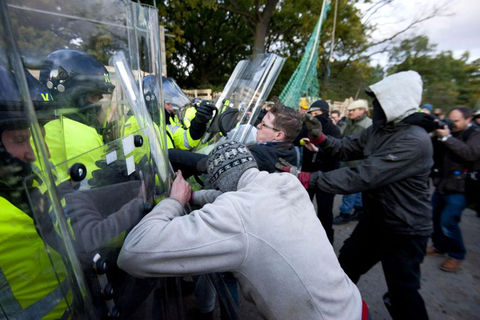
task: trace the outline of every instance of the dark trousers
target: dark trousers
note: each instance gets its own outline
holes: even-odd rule
[[[362,275],[380,261],[383,268],[388,289],[389,302],[387,307],[393,319],[428,319],[423,299],[419,293],[420,285],[420,266],[424,258],[428,236],[403,235],[384,232],[381,228],[372,226],[366,219],[361,219],[351,236],[345,242],[340,251],[339,260],[342,267],[351,280],[356,283]]]
[[[313,199],[314,195],[316,196],[317,208],[317,216],[321,222],[322,225],[331,244],[333,244],[334,239],[333,220],[333,207],[335,194],[327,193],[316,188],[313,190],[309,189],[308,192],[310,196],[310,199]]]

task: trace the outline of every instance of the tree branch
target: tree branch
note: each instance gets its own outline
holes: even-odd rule
[[[443,6],[438,6],[434,8],[433,12],[426,16],[425,17],[416,19],[413,21],[406,27],[399,31],[395,33],[391,36],[375,43],[372,43],[360,50],[360,52],[362,52],[370,48],[387,42],[392,40],[401,34],[409,30],[416,25],[417,25],[422,22],[426,21],[433,18],[437,16],[441,16],[442,15],[443,11],[444,13],[448,6],[442,5]],[[449,14],[445,14],[444,16],[449,16]]]

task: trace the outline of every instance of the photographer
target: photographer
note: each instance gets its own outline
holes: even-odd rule
[[[427,249],[427,254],[441,254],[446,253],[448,257],[439,267],[444,271],[455,271],[465,258],[466,250],[464,245],[461,231],[458,224],[461,218],[462,211],[467,207],[470,192],[475,192],[475,187],[469,187],[470,183],[475,186],[476,174],[480,168],[480,128],[471,124],[472,116],[470,109],[465,107],[456,107],[451,110],[448,116],[452,123],[451,130],[447,124],[435,130],[434,144],[435,162],[433,172],[433,182],[436,189],[432,197],[432,202],[434,229],[432,236],[433,246]]]

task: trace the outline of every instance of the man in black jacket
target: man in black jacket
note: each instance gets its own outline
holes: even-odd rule
[[[308,191],[311,199],[316,195],[317,209],[317,216],[321,222],[326,232],[329,241],[333,244],[334,237],[333,222],[333,207],[335,194],[322,191],[321,189],[315,188],[309,188]],[[337,169],[340,162],[329,154],[324,152],[320,149],[316,152],[311,151],[307,148],[303,148],[302,171],[309,172],[321,171],[325,172]],[[333,123],[329,116],[329,106],[327,102],[323,100],[316,100],[310,107],[308,113],[316,113],[315,118],[321,122],[324,134],[337,138],[341,138],[341,133],[340,128]],[[294,144],[298,146],[301,140],[308,137],[308,131],[305,124],[296,139],[294,140]]]
[[[470,177],[479,180],[477,176],[480,168],[480,129],[471,123],[472,117],[470,109],[463,107],[456,107],[451,110],[448,116],[454,125],[451,131],[448,126],[435,130],[436,136],[433,140],[435,153],[435,166],[433,172],[433,180],[436,190],[432,197],[434,231],[432,235],[433,247],[427,248],[427,254],[445,253],[449,256],[439,267],[444,271],[455,271],[465,258],[466,250],[464,245],[461,231],[458,224],[461,218],[462,211],[467,207],[467,196],[469,191],[475,194],[478,189],[478,183],[473,185],[468,191],[468,183]]]
[[[366,91],[373,99],[372,103],[374,107],[373,125],[359,134],[338,139],[326,136],[321,131],[321,125],[312,118],[304,119],[309,130],[310,142],[317,144],[325,151],[344,160],[364,160],[353,168],[346,167],[328,172],[298,173],[298,177],[303,184],[313,186],[327,192],[343,194],[359,192],[363,192],[364,214],[350,237],[345,242],[340,251],[339,260],[342,267],[352,281],[357,282],[361,276],[380,261],[382,264],[389,292],[384,295],[384,302],[393,319],[428,319],[424,302],[418,291],[420,287],[420,266],[424,258],[427,241],[432,229],[431,210],[429,199],[429,176],[433,161],[433,148],[427,131],[433,131],[433,119],[430,115],[416,112],[421,101],[422,91],[422,81],[418,72],[408,71],[392,75],[369,87]],[[282,170],[292,172],[292,168],[287,167]]]

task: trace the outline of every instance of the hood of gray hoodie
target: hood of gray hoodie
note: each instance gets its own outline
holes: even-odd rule
[[[407,71],[403,72],[400,72],[387,77],[379,82],[369,86],[370,90],[374,93],[385,113],[388,122],[392,122],[397,123],[417,111],[421,103],[423,84],[421,77],[416,71]]]

